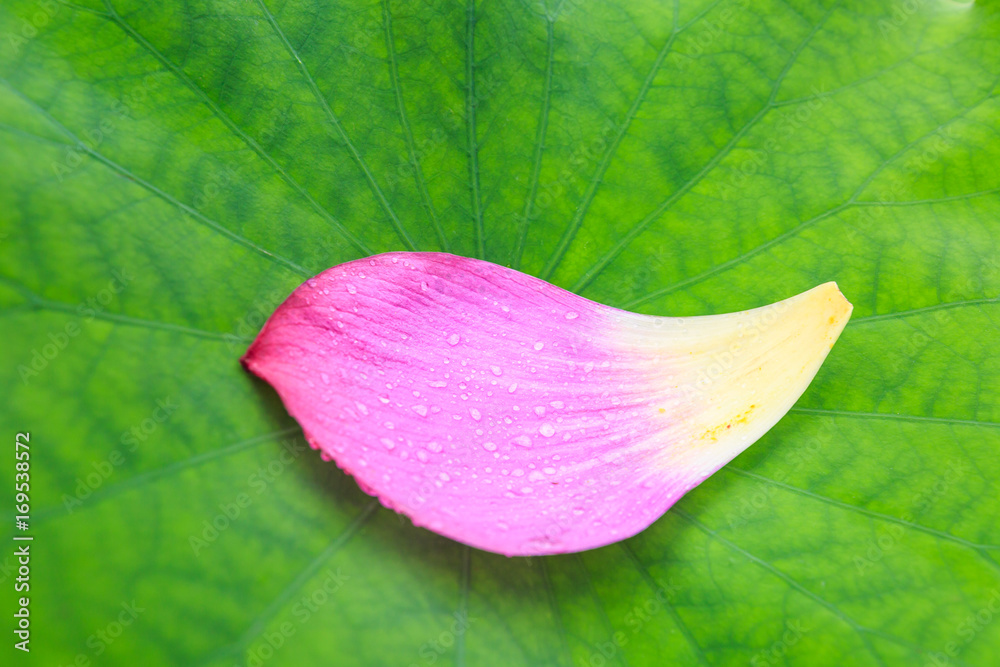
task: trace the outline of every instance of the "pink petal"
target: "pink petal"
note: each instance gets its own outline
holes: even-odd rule
[[[533,277],[488,262],[435,253],[389,253],[336,266],[305,282],[276,310],[242,360],[247,368],[273,385],[312,445],[331,457],[367,491],[420,526],[481,549],[513,556],[581,551],[621,540],[643,530],[687,492],[755,441],[777,422],[805,390],[848,320],[852,308],[832,282],[776,304],[734,314],[685,318],[664,318],[633,314],[592,302]]]

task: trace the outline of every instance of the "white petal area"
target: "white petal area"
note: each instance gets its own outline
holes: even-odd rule
[[[664,368],[661,403],[656,407],[664,423],[661,461],[670,470],[698,472],[692,485],[707,477],[766,433],[794,404],[809,385],[851,316],[853,308],[832,281],[790,298],[761,308],[721,315],[680,318],[643,317],[624,312],[617,324],[623,332],[622,346]]]

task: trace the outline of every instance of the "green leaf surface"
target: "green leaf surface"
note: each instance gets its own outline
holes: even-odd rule
[[[538,1],[120,0],[9,0],[0,4],[0,422],[10,451],[17,431],[31,432],[31,655],[3,647],[22,665],[241,665],[573,665],[995,665],[1000,648],[1000,114],[1000,6],[995,2],[858,0]],[[651,314],[692,315],[755,308],[833,279],[855,305],[854,318],[800,403],[766,436],[636,538],[580,555],[511,559],[476,551],[415,527],[362,493],[354,482],[306,447],[272,390],[240,369],[237,358],[273,308],[308,275],[370,253],[401,249],[445,250],[517,267],[602,302]],[[0,570],[10,614],[16,597],[12,502]],[[10,500],[15,459],[4,454],[0,480]]]

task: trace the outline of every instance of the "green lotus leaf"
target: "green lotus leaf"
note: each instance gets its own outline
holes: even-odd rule
[[[15,664],[255,666],[604,665],[993,665],[1000,650],[1000,113],[1000,4],[944,0],[631,2],[262,0],[9,0],[0,5],[0,422],[12,454],[17,432],[30,432],[30,527],[20,531],[10,502],[0,572],[9,615],[30,594],[31,654],[6,646]],[[471,549],[414,526],[364,494],[353,480],[311,450],[271,389],[242,370],[237,360],[269,314],[306,276],[379,251],[442,250],[518,268],[603,303],[649,314],[691,316],[760,307],[834,279],[855,306],[853,318],[810,388],[778,426],[646,530],[622,543],[573,555],[511,559]],[[31,535],[30,593],[18,591],[13,537]],[[11,501],[16,459],[5,454],[0,479]]]

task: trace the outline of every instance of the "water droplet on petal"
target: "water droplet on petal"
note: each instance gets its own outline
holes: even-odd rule
[[[470,407],[469,412],[472,418],[476,421],[480,421],[481,419],[481,414],[479,410],[475,408],[471,408]]]
[[[460,341],[460,337],[458,333],[453,333],[447,338],[447,342],[452,346],[457,345]]]
[[[489,367],[491,371],[495,376],[499,376],[502,375],[502,370],[499,366],[493,365]]]
[[[556,431],[553,425],[549,423],[543,423],[539,429],[540,434],[546,437],[552,437]]]
[[[575,319],[579,316],[577,312],[571,311],[570,311],[565,314],[565,318],[568,320],[572,320]]]
[[[532,447],[532,442],[530,436],[526,435],[521,435],[514,438],[512,442],[517,445],[523,447]]]
[[[491,452],[496,450],[497,449],[497,445],[495,443],[491,442],[487,442],[482,445],[484,449]]]
[[[357,290],[355,286],[351,284],[347,284],[346,287],[347,291],[351,294],[356,294]]]
[[[534,347],[534,350],[538,351],[542,350],[544,346],[544,342],[536,342],[533,347]]]
[[[395,443],[389,438],[381,438],[380,441],[387,449],[391,450],[395,448]]]
[[[416,405],[412,406],[412,410],[422,417],[427,415],[428,410],[427,406],[423,405]]]

